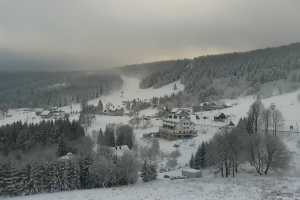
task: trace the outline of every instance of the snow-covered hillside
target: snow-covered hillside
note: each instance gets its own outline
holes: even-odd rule
[[[199,179],[179,180],[174,180],[164,179],[161,173],[159,179],[150,183],[145,183],[139,182],[135,185],[130,186],[105,189],[99,189],[65,192],[50,194],[41,194],[33,196],[10,198],[14,200],[28,199],[37,200],[66,199],[78,200],[87,199],[91,200],[106,199],[116,200],[121,199],[127,200],[144,199],[223,199],[233,200],[231,199],[300,199],[300,149],[298,143],[300,140],[300,135],[282,137],[293,155],[290,172],[281,177],[274,176],[268,177],[259,177],[242,173],[236,178],[223,179],[210,176]],[[240,118],[246,116],[250,106],[256,99],[252,96],[249,96],[231,100],[226,99],[222,101],[231,107],[225,109],[195,113],[201,118],[197,120],[194,114],[191,119],[196,123],[196,128],[198,132],[198,136],[190,139],[182,139],[174,141],[170,141],[162,139],[159,140],[161,150],[165,155],[177,150],[180,154],[177,160],[178,164],[175,168],[173,172],[180,173],[181,168],[187,165],[192,154],[203,141],[208,141],[219,131],[219,127],[226,125],[231,120],[236,124]],[[174,92],[173,87],[175,83],[170,84],[158,89],[139,89],[139,80],[135,78],[123,77],[124,84],[122,89],[100,98],[104,104],[110,102],[116,105],[122,106],[122,101],[136,98],[145,99],[149,99],[154,96],[159,97],[176,93],[184,89],[184,86],[177,81],[176,84],[178,89]],[[285,129],[292,125],[299,131],[300,119],[300,102],[298,98],[300,90],[294,92],[271,97],[262,100],[265,107],[275,104],[277,108],[281,111],[285,120]],[[120,116],[96,115],[95,119],[87,130],[89,135],[93,136],[100,128],[105,129],[106,125],[112,123],[118,123],[127,124],[131,119],[128,115]],[[4,120],[0,120],[0,124],[6,124],[18,120],[33,122],[36,123],[42,119],[35,115],[36,110],[17,109],[8,111],[11,117]],[[151,142],[142,136],[147,133],[157,132],[161,123],[161,119],[151,118],[150,125],[146,128],[135,128],[134,131],[138,145],[149,145]],[[226,123],[212,121],[214,117],[222,112],[230,116]],[[59,108],[67,113],[72,113],[73,110],[80,111],[80,106],[78,104]],[[157,109],[149,108],[140,112],[140,115],[151,116],[155,115],[158,111]],[[96,105],[99,99],[94,99],[88,103]],[[166,160],[160,160],[160,166],[165,165]],[[74,119],[79,115],[73,115]]]
[[[262,177],[241,175],[235,178],[221,178],[209,177],[198,179],[176,180],[171,181],[166,179],[160,179],[152,182],[146,183],[141,182],[134,185],[104,189],[96,189],[46,194],[40,194],[36,195],[3,199],[4,200],[168,200],[181,200],[185,199],[192,200],[220,200],[270,200],[283,199],[285,200],[300,199],[300,179],[296,178],[272,177]]]
[[[122,101],[132,100],[138,98],[144,100],[150,99],[153,97],[160,97],[172,95],[184,90],[184,85],[179,82],[181,81],[177,81],[156,89],[154,88],[143,89],[139,88],[139,84],[140,80],[139,79],[134,77],[122,76],[123,84],[122,88],[119,90],[115,91],[108,95],[103,96],[97,99],[92,100],[88,103],[95,105],[97,104],[99,99],[101,99],[102,100],[104,104],[110,102],[116,106],[120,105],[121,106],[122,105]],[[177,89],[175,91],[174,89],[174,85],[176,84]]]
[[[284,120],[285,127],[284,128],[285,130],[289,128],[290,125],[292,125],[296,128],[300,129],[300,100],[297,98],[300,94],[300,90],[298,90],[293,92],[279,95],[263,99],[261,100],[265,107],[269,107],[273,103],[282,113]],[[241,117],[245,117],[248,111],[251,104],[255,101],[256,97],[252,96],[245,97],[241,97],[237,99],[231,100],[222,100],[229,105],[233,105],[232,107],[220,110],[211,111],[199,113],[203,115],[207,116],[211,118],[223,112],[227,115],[230,115],[230,119],[235,123],[237,123]]]
[[[184,85],[180,83],[180,81],[175,82],[156,89],[152,88],[146,89],[140,89],[139,84],[140,80],[137,78],[125,76],[122,76],[123,84],[122,88],[107,95],[102,96],[97,99],[90,100],[89,103],[90,104],[98,105],[97,104],[100,98],[105,105],[108,101],[116,106],[122,106],[123,108],[122,101],[125,101],[139,98],[143,100],[148,100],[154,97],[162,97],[167,95],[175,94],[179,92],[184,90]],[[43,119],[35,113],[44,109],[39,108],[32,109],[24,108],[21,109],[10,109],[8,112],[8,117],[4,119],[0,119],[0,125],[10,124],[14,122],[19,121],[31,123],[38,123]],[[71,120],[75,119],[75,121],[79,117],[78,113],[81,109],[80,104],[74,104],[62,107],[57,109],[69,114],[73,112],[78,112],[69,116]],[[125,121],[117,117],[116,117],[114,118],[110,118],[111,123],[123,122]],[[175,91],[173,86],[176,84],[177,89]],[[149,110],[150,113],[153,113],[153,110]],[[145,114],[149,113],[146,110]],[[103,127],[102,125],[97,127]]]

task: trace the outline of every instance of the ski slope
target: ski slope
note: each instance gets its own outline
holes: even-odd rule
[[[126,101],[135,99],[148,100],[152,99],[154,97],[158,97],[169,96],[173,94],[177,94],[179,92],[184,90],[184,85],[179,82],[181,81],[176,81],[159,88],[153,88],[143,89],[139,88],[140,79],[134,77],[122,76],[121,76],[123,83],[122,88],[109,94],[93,100],[89,101],[89,104],[96,105],[98,105],[97,104],[100,98],[104,104],[108,103],[109,102],[115,105],[116,106],[122,106],[122,101]],[[177,88],[175,91],[173,87],[176,83]]]
[[[266,200],[281,199],[300,199],[300,150],[299,146],[300,136],[295,136],[283,138],[293,156],[291,170],[283,176],[277,176],[274,174],[268,177],[262,177],[246,174],[242,172],[235,178],[229,178],[225,179],[217,177],[208,176],[198,179],[176,180],[170,180],[162,178],[164,174],[160,174],[158,180],[148,183],[144,183],[140,181],[134,185],[113,188],[85,190],[47,194],[41,194],[30,196],[6,198],[10,200],[81,200],[85,199],[92,200],[100,200],[104,199],[117,200],[133,200],[172,199],[176,200],[187,199],[192,200],[196,199],[211,200],[222,199],[227,200],[240,199],[238,200],[248,199],[253,200],[262,199]],[[223,112],[236,124],[241,117],[246,116],[250,106],[256,99],[252,96],[247,96],[232,100],[225,99],[224,102],[233,106],[226,109],[196,113],[201,116],[200,120],[192,119],[197,124],[198,136],[194,138],[174,141],[170,141],[162,139],[159,140],[161,151],[166,154],[176,150],[180,152],[180,156],[177,158],[178,164],[177,168],[184,167],[189,161],[191,155],[203,141],[208,141],[219,131],[218,127],[225,124],[213,122],[213,117]],[[145,99],[149,99],[155,96],[165,96],[184,89],[184,86],[176,82],[178,90],[174,91],[173,88],[174,83],[170,84],[158,89],[138,89],[139,80],[135,78],[122,77],[124,82],[122,89],[100,98],[105,103],[110,102],[118,105],[122,105],[122,101],[136,98]],[[273,104],[281,111],[285,120],[285,129],[292,125],[296,128],[300,121],[300,102],[298,98],[300,90],[297,91],[268,98],[261,100],[266,108]],[[130,116],[115,116],[97,115],[91,127],[88,127],[88,133],[92,136],[94,132],[104,128],[108,123],[121,123],[125,124],[129,122]],[[143,138],[143,134],[147,133],[156,132],[161,124],[161,120],[152,119],[150,127],[143,129],[139,128],[133,129],[139,145],[149,145],[149,142]],[[23,109],[16,109],[9,112],[13,117],[0,122],[0,124],[5,123],[11,123],[15,120],[30,120],[38,122],[40,119],[35,116],[30,112]],[[147,109],[140,112],[144,115],[153,115],[158,111],[154,109]],[[74,108],[68,107],[60,108],[70,113],[72,109],[81,109],[77,106],[73,105]],[[95,105],[99,99],[95,99],[88,102]],[[171,172],[180,174],[180,169]],[[166,160],[162,160],[160,164],[164,164]],[[204,121],[203,116],[209,117]]]

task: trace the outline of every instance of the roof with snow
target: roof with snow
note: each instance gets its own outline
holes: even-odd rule
[[[59,160],[63,160],[61,161],[66,160],[70,160],[75,156],[70,152],[65,155],[60,157]]]
[[[46,110],[45,110],[39,115],[44,116],[46,116],[50,114],[50,111]]]
[[[118,156],[123,156],[125,152],[131,151],[130,150],[127,145],[120,145],[122,146],[110,147],[110,148],[113,152],[115,154]]]

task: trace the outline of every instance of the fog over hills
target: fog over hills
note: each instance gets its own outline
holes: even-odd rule
[[[22,52],[33,57],[61,58],[63,60],[77,60],[85,65],[81,65],[81,69],[92,68],[87,66],[91,65],[95,68],[111,67],[144,62],[182,58],[190,58],[201,55],[216,54],[255,49],[271,46],[278,46],[294,42],[300,41],[299,14],[300,4],[298,0],[268,0],[264,1],[256,0],[248,0],[244,1],[234,0],[221,1],[217,0],[154,0],[150,1],[144,0],[130,0],[126,1],[112,0],[103,0],[99,1],[91,0],[70,2],[69,0],[46,0],[42,1],[36,0],[23,1],[13,0],[1,0],[0,5],[0,47],[7,49],[12,52]]]

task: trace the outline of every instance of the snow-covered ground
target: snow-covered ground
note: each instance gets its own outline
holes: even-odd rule
[[[223,199],[300,199],[300,149],[298,143],[300,139],[300,135],[282,137],[293,154],[292,167],[290,173],[282,177],[259,177],[241,173],[237,178],[231,179],[226,179],[211,177],[204,177],[200,179],[178,180],[171,181],[163,178],[160,176],[159,180],[149,183],[144,183],[140,182],[135,185],[124,187],[105,189],[98,189],[37,195],[26,197],[17,197],[12,199],[18,200],[23,199],[43,200],[60,199],[65,200],[69,199],[76,200],[86,199],[93,200],[110,199],[114,200],[123,199],[127,200],[144,199]],[[191,155],[203,141],[208,141],[218,132],[219,128],[227,123],[213,122],[213,117],[223,112],[236,124],[240,118],[246,116],[250,106],[256,99],[251,96],[238,98],[234,100],[222,100],[227,104],[233,105],[232,107],[220,110],[197,113],[200,117],[200,121],[193,117],[192,120],[197,124],[198,136],[194,138],[171,141],[161,139],[159,140],[161,151],[166,154],[176,150],[180,152],[178,159],[178,167],[184,167],[189,161]],[[154,96],[158,97],[172,94],[183,90],[184,86],[177,81],[176,84],[178,89],[174,92],[173,88],[175,83],[170,84],[158,89],[139,89],[139,80],[135,78],[123,77],[124,84],[121,89],[110,94],[100,98],[104,104],[110,102],[116,105],[122,105],[122,101],[136,98],[145,99],[149,99]],[[271,97],[262,100],[263,104],[267,107],[274,103],[282,113],[285,120],[285,128],[293,125],[295,129],[299,129],[300,121],[300,102],[298,98],[300,90],[294,92]],[[121,123],[125,124],[129,122],[130,116],[117,116],[97,115],[92,124],[88,129],[88,134],[92,135],[101,128],[103,131],[108,123]],[[16,120],[37,122],[42,119],[35,115],[35,111],[25,111],[21,109],[9,110],[12,117],[4,120],[0,120],[0,125],[10,123]],[[152,118],[150,126],[144,129],[138,128],[134,129],[137,141],[139,145],[146,145],[149,141],[143,138],[143,134],[157,132],[162,121]],[[141,115],[149,116],[155,114],[158,110],[149,108],[140,112]],[[79,104],[62,108],[65,112],[70,113],[74,110],[80,110]],[[99,99],[94,99],[88,103],[96,105]],[[203,118],[205,115],[208,119]]]
[[[143,89],[139,88],[139,84],[140,80],[138,78],[125,76],[121,76],[122,80],[123,80],[123,84],[121,89],[113,92],[111,94],[103,96],[99,98],[89,101],[89,104],[97,105],[97,104],[100,98],[104,104],[108,103],[109,102],[113,104],[117,107],[118,106],[122,106],[122,101],[126,101],[136,99],[138,98],[142,100],[148,100],[152,98],[153,97],[160,97],[172,95],[184,90],[184,85],[179,82],[181,81],[177,81],[156,89],[154,88]],[[174,86],[176,84],[177,88],[178,89],[174,90]]]
[[[293,92],[262,99],[262,102],[266,108],[273,104],[281,111],[284,119],[284,126],[285,124],[284,130],[289,129],[289,125],[294,125],[294,129],[300,128],[300,100],[298,100],[298,95],[300,95],[300,90],[298,90]],[[239,122],[239,119],[246,116],[250,106],[257,98],[253,96],[247,96],[245,97],[241,97],[237,99],[231,100],[226,99],[222,101],[229,105],[233,105],[233,106],[225,109],[210,111],[198,113],[199,116],[206,116],[210,120],[202,120],[198,121],[201,125],[210,124],[213,117],[218,115],[222,112],[227,115],[230,115],[230,119],[235,123]]]
[[[31,109],[27,108],[22,108],[18,109],[9,109],[7,115],[7,117],[3,119],[0,119],[0,126],[11,124],[15,122],[20,121],[24,123],[33,123],[33,124],[41,122],[43,120],[52,120],[53,118],[48,119],[44,119],[40,116],[35,113],[40,112],[44,111],[43,110],[42,108],[35,108]],[[61,111],[62,111],[68,114],[69,114],[69,118],[71,121],[74,120],[78,120],[81,107],[79,104],[72,104],[72,105],[61,107],[56,110]]]
[[[235,178],[226,178],[205,177],[198,179],[175,180],[159,179],[155,181],[147,183],[143,183],[141,182],[134,185],[104,189],[96,189],[46,194],[41,194],[29,196],[10,198],[6,198],[9,200],[167,200],[181,200],[185,199],[194,200],[247,200],[274,200],[278,199],[285,200],[289,199],[294,200],[300,198],[300,179],[296,178],[274,177],[260,177],[249,175],[241,175]]]

